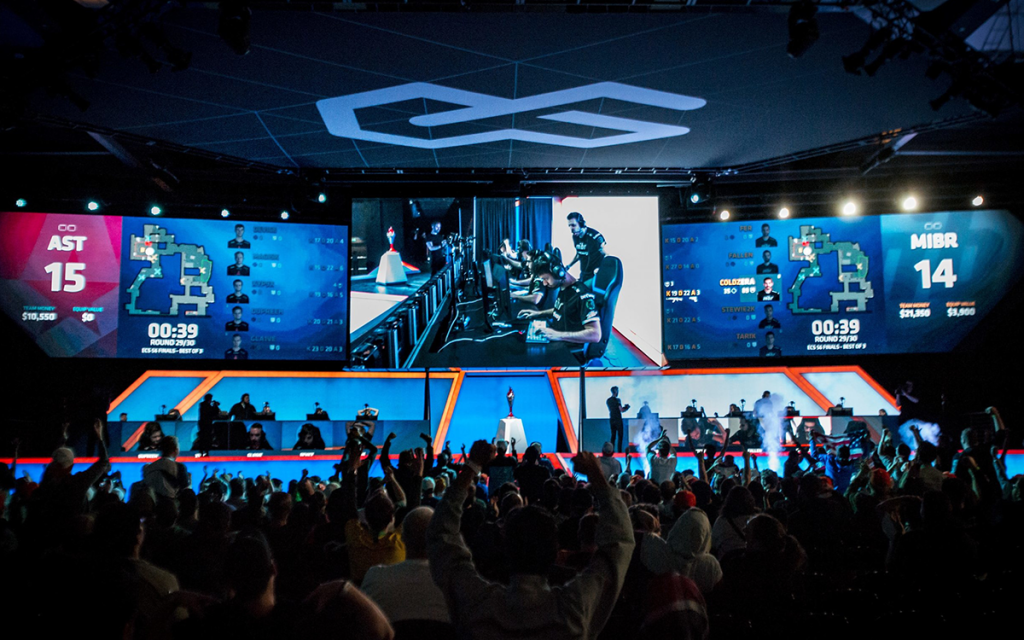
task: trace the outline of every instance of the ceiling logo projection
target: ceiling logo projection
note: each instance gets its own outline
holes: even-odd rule
[[[464,106],[453,110],[411,117],[408,122],[414,126],[428,128],[462,124],[605,98],[625,102],[679,111],[695,110],[707,105],[704,99],[609,82],[603,82],[517,99],[508,99],[426,83],[411,83],[384,89],[320,100],[317,107],[330,133],[339,137],[424,149],[441,149],[510,140],[586,149],[612,146],[680,136],[690,132],[686,127],[575,110],[569,110],[536,116],[544,120],[625,132],[617,135],[589,138],[512,128],[436,138],[430,130],[425,138],[364,130],[358,120],[355,110],[416,100],[429,100]]]

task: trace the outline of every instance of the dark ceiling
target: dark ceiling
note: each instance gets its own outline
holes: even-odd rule
[[[17,83],[24,101],[5,101],[2,155],[18,160],[16,172],[63,171],[70,182],[133,171],[166,193],[183,180],[213,183],[216,189],[247,175],[272,188],[292,175],[330,175],[330,181],[436,182],[471,175],[505,176],[516,185],[553,181],[671,182],[693,170],[706,170],[727,181],[781,182],[820,177],[847,180],[895,172],[960,173],[1007,172],[1021,159],[1024,137],[1019,107],[1010,106],[995,120],[956,96],[936,110],[928,103],[951,86],[946,74],[930,80],[926,72],[934,56],[918,48],[881,66],[873,77],[844,72],[842,57],[860,49],[872,32],[862,6],[821,3],[816,18],[821,37],[798,59],[787,56],[789,5],[632,3],[619,12],[611,1],[594,5],[600,13],[573,12],[573,5],[552,3],[549,11],[519,10],[511,3],[462,3],[425,3],[408,12],[404,3],[355,4],[253,3],[250,52],[240,57],[219,37],[217,3],[124,2],[95,11],[64,0],[64,14],[41,14],[34,2],[13,3],[4,9],[3,50],[18,63],[6,79]],[[133,47],[141,43],[156,59],[151,71]],[[186,70],[171,69],[179,54],[190,54]]]

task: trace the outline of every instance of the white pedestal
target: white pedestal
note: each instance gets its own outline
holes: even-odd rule
[[[498,440],[504,440],[510,442],[512,438],[515,438],[519,449],[524,450],[528,444],[525,437],[525,433],[522,421],[520,419],[512,417],[513,418],[504,418],[500,420],[496,438]]]
[[[405,271],[399,252],[394,251],[388,251],[381,256],[375,283],[382,284],[395,284],[408,282]]]

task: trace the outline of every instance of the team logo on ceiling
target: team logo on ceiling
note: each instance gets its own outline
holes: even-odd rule
[[[499,141],[512,140],[586,149],[604,147],[680,136],[690,132],[687,127],[571,110],[536,116],[540,119],[625,132],[593,139],[513,128],[444,137],[422,138],[364,130],[356,117],[355,110],[413,100],[426,99],[460,105],[465,107],[437,113],[411,117],[408,123],[421,127],[438,127],[533,111],[604,98],[679,111],[695,110],[705,106],[706,101],[700,98],[636,87],[613,82],[603,82],[517,99],[508,99],[426,83],[411,83],[388,88],[321,100],[315,103],[329,131],[333,136],[425,149],[440,149]]]

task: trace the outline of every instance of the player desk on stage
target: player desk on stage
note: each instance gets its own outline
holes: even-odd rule
[[[583,346],[564,342],[527,343],[525,336],[530,321],[507,318],[497,321],[510,326],[500,328],[495,322],[491,333],[486,332],[481,316],[472,316],[469,329],[450,336],[448,345],[439,351],[422,356],[416,365],[444,366],[552,367],[578,367],[581,361],[572,353]]]

